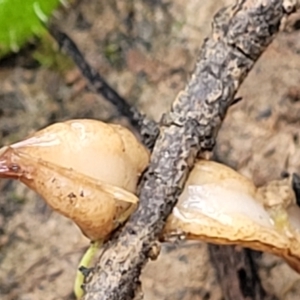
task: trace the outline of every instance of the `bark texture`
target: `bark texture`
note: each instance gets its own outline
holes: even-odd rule
[[[93,271],[87,278],[85,300],[108,300],[133,299],[140,286],[139,278],[142,268],[146,263],[157,238],[174,206],[197,156],[201,151],[213,148],[216,136],[228,108],[232,104],[235,95],[240,85],[256,61],[270,43],[279,29],[282,20],[286,14],[292,11],[294,5],[290,1],[270,0],[239,0],[235,5],[221,10],[214,18],[212,35],[203,44],[195,70],[185,88],[177,97],[172,106],[170,113],[162,118],[159,136],[154,147],[149,168],[143,178],[141,185],[139,208],[133,215],[117,237],[110,242]]]
[[[234,5],[220,10],[214,17],[212,35],[204,41],[195,70],[185,88],[176,98],[169,113],[163,116],[160,126],[160,133],[154,146],[150,165],[141,182],[140,199],[139,207],[119,234],[107,244],[104,252],[93,271],[89,274],[85,288],[85,300],[108,300],[133,299],[136,295],[140,285],[139,278],[142,268],[153,253],[156,242],[168,216],[175,205],[189,172],[197,156],[204,150],[211,150],[214,145],[216,136],[229,106],[234,103],[234,97],[239,87],[259,57],[270,43],[278,31],[284,17],[294,9],[295,1],[275,0],[240,0]],[[256,273],[249,261],[245,260],[246,251],[241,257],[231,252],[227,255],[224,247],[223,254],[228,258],[237,259],[244,267],[240,268],[243,274],[234,271],[241,285],[234,291],[230,292],[231,286],[221,279],[226,299],[265,299],[265,294],[260,285],[255,286],[255,282],[259,282],[256,277]],[[250,289],[241,283],[248,278],[243,272],[252,276],[253,294],[246,292]],[[147,143],[151,146],[151,139],[157,134],[144,134],[141,129],[144,140],[150,139]],[[211,248],[212,259],[218,259],[218,248]],[[222,277],[225,263],[215,266]],[[100,85],[96,89],[100,91],[106,83],[98,79]],[[124,104],[129,115],[135,112]]]

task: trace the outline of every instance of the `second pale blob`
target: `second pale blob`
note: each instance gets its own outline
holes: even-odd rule
[[[292,186],[291,178],[271,182],[263,187],[257,189],[252,182],[229,167],[210,161],[200,160],[195,165],[188,179],[183,192],[179,198],[178,202],[167,222],[163,236],[167,240],[174,236],[182,234],[187,239],[200,240],[220,244],[236,244],[257,250],[264,251],[283,257],[296,271],[300,272],[300,210],[296,203],[295,195]]]
[[[149,159],[149,152],[134,136],[129,130],[117,125],[110,125],[94,120],[72,120],[62,123],[54,124],[34,134],[25,140],[2,149],[0,155],[0,177],[19,179],[42,196],[52,208],[74,221],[91,240],[107,238],[114,228],[126,220],[136,207],[138,199],[135,195],[138,178],[148,165]],[[247,179],[228,167],[211,161],[199,160],[191,172],[182,194],[167,223],[161,238],[167,240],[176,235],[182,235],[189,239],[196,239],[221,244],[235,244],[275,254],[284,257],[290,265],[299,272],[300,268],[300,210],[297,206],[290,179],[273,182],[268,185],[258,189]]]

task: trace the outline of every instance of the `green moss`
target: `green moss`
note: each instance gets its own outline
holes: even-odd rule
[[[17,52],[28,40],[34,36],[40,36],[46,31],[41,22],[41,21],[46,22],[49,16],[50,16],[54,9],[58,7],[60,0],[0,0],[0,58],[11,51]]]
[[[7,200],[8,198],[10,202],[14,202],[16,204],[24,204],[26,200],[26,198],[22,196],[15,192],[9,192],[7,195]]]
[[[121,56],[122,52],[120,47],[118,43],[114,42],[107,42],[107,43],[104,48],[104,54],[105,56],[111,64],[115,66],[119,66],[120,65],[122,61],[122,57]]]
[[[172,25],[172,29],[173,33],[177,34],[180,30],[181,31],[185,23],[182,21],[174,21]]]
[[[34,59],[39,62],[40,65],[48,69],[51,69],[58,72],[63,73],[73,68],[74,64],[70,57],[64,54],[58,49],[57,44],[53,41],[52,37],[46,34],[41,37],[41,41],[36,49],[33,54]]]

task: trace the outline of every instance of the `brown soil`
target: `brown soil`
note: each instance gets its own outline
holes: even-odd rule
[[[192,68],[202,41],[209,32],[213,14],[224,4],[231,4],[231,0],[207,1],[190,0],[182,1],[149,0],[121,1],[86,0],[75,3],[70,10],[57,16],[57,22],[76,42],[90,62],[122,96],[156,120],[160,119],[161,114],[169,109],[171,103],[185,83]],[[243,85],[239,93],[244,99],[230,110],[218,138],[217,153],[219,158],[252,179],[259,185],[271,179],[279,178],[283,171],[300,173],[300,144],[299,140],[300,110],[300,38],[298,30],[281,33],[261,58]],[[88,242],[72,222],[51,211],[39,197],[20,183],[0,180],[0,211],[0,298],[4,300],[37,300],[72,299],[72,286],[78,262]],[[23,138],[29,133],[55,121],[73,118],[92,118],[116,122],[118,118],[112,106],[101,97],[91,92],[75,67],[60,71],[36,65],[32,49],[27,49],[16,55],[0,62],[0,128],[1,146]],[[182,243],[163,245],[162,253],[157,261],[149,263],[143,273],[142,281],[146,300],[196,300],[201,299],[222,300],[214,271],[209,263],[206,245],[202,243]],[[261,277],[266,289],[275,293],[280,299],[295,300],[300,298],[300,276],[290,269],[281,259],[265,254],[259,260]]]

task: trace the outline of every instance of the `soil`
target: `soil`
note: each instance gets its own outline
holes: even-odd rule
[[[220,7],[232,3],[232,0],[207,1],[126,0],[85,0],[74,3],[67,9],[56,14],[55,22],[72,37],[88,60],[121,95],[152,118],[158,121],[163,112],[167,111],[178,93],[183,87],[192,69],[203,40],[209,33],[212,16]],[[283,172],[300,172],[300,139],[299,134],[300,118],[300,33],[297,29],[297,15],[289,32],[280,33],[252,70],[239,92],[243,100],[230,109],[218,137],[216,152],[218,159],[238,170],[259,185],[271,179],[279,178]],[[0,300],[40,300],[73,299],[72,287],[77,265],[89,242],[72,222],[50,210],[38,196],[18,182],[0,180]],[[92,118],[113,122],[122,122],[113,107],[102,98],[91,91],[75,66],[69,63],[62,67],[61,61],[68,62],[67,58],[57,58],[51,53],[54,63],[46,66],[45,59],[49,56],[41,46],[31,45],[19,53],[6,58],[0,62],[0,147],[21,139],[31,132],[57,121],[75,118]],[[146,300],[198,300],[202,299],[221,300],[222,296],[214,270],[209,262],[206,244],[198,242],[163,244],[162,252],[157,260],[148,264],[143,273],[142,280]],[[260,275],[265,289],[275,294],[280,299],[295,300],[300,298],[300,275],[291,270],[282,259],[264,253],[258,260]],[[51,48],[55,43],[48,39],[43,42]]]

